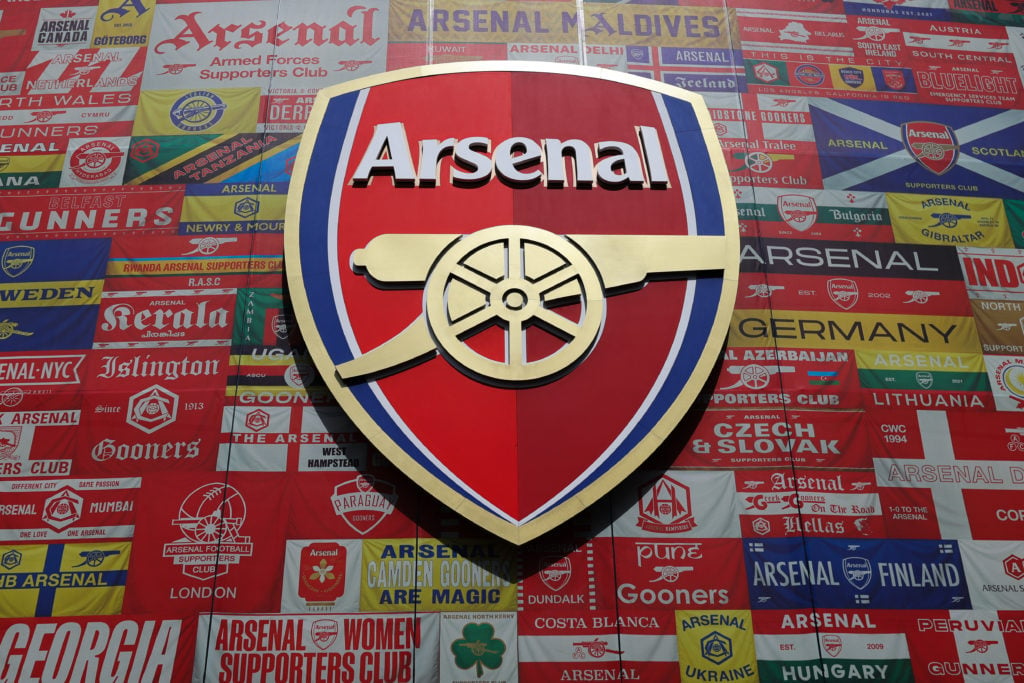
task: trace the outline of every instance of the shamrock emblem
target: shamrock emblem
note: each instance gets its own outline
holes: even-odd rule
[[[479,624],[471,623],[465,625],[462,631],[462,638],[451,643],[451,650],[455,658],[456,665],[462,669],[469,669],[475,665],[478,679],[483,676],[485,666],[490,669],[496,669],[501,666],[502,656],[506,650],[505,642],[494,637],[494,627],[488,623]]]

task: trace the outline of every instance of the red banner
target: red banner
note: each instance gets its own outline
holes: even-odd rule
[[[223,475],[167,472],[144,480],[139,496],[134,561],[147,569],[134,574],[125,592],[125,611],[185,614],[211,609],[239,612],[275,611],[280,603],[281,568],[284,560],[284,532],[287,516],[284,488],[275,476],[250,473],[231,474],[227,484]]]
[[[679,466],[752,467],[795,465],[809,467],[868,467],[869,455],[866,433],[861,427],[864,414],[859,412],[815,411],[786,412],[768,411],[758,413],[746,411],[709,410],[705,413],[681,455],[674,463]]]
[[[0,211],[0,240],[7,239],[108,236],[114,234],[166,232],[172,234],[178,223],[183,197],[183,188],[178,186],[149,186],[133,188],[82,188],[11,191],[4,193],[3,207]]]
[[[0,671],[10,680],[64,680],[82,683],[105,683],[111,681],[165,681],[169,683],[184,683],[191,680],[196,633],[196,618],[192,616],[171,619],[150,614],[143,617],[123,616],[20,620],[0,620]]]

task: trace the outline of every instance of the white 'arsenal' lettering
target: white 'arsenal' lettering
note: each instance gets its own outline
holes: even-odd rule
[[[646,187],[664,190],[668,185],[668,175],[658,133],[653,127],[637,126],[638,147],[622,141],[599,141],[592,146],[579,139],[563,140],[544,138],[539,142],[527,137],[511,137],[492,145],[490,138],[479,136],[419,140],[419,163],[414,163],[404,125],[400,121],[376,125],[371,139],[351,179],[355,186],[368,186],[374,176],[390,176],[396,185],[432,187],[438,184],[442,160],[451,156],[450,182],[455,185],[474,187],[488,182],[496,175],[505,182],[520,187],[542,183],[545,187],[592,187],[595,183],[604,187]],[[566,176],[566,158],[570,159],[571,179]]]
[[[81,623],[77,622],[26,624],[13,624],[6,631],[0,644],[0,670],[12,680],[32,680],[40,662],[44,672],[64,672],[59,680],[91,682],[108,681],[171,681],[181,622],[176,620],[144,621],[125,619],[115,623],[96,621]]]
[[[210,327],[226,328],[228,324],[228,310],[223,308],[207,310],[208,302],[200,301],[195,311],[187,309],[144,309],[137,312],[129,304],[119,303],[111,306],[104,311],[101,329],[105,331],[136,329],[141,331],[150,329],[163,330],[169,327],[175,330]]]

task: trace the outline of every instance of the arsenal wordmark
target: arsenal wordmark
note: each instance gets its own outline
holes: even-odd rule
[[[286,233],[287,272],[297,318],[312,355],[339,402],[371,442],[411,478],[468,519],[516,543],[526,542],[571,517],[619,483],[657,447],[682,418],[710,373],[725,338],[738,278],[738,235],[734,198],[710,116],[699,96],[661,83],[593,68],[529,63],[483,62],[402,70],[327,88],[318,96],[303,138],[289,197]]]

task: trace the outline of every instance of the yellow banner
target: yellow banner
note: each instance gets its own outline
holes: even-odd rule
[[[873,75],[870,67],[849,65],[830,64],[829,66],[833,87],[837,90],[842,90],[866,92],[873,92],[877,90]]]
[[[514,558],[499,541],[444,541],[420,538],[416,539],[365,539],[362,545],[362,583],[360,593],[360,611],[460,611],[465,612],[488,611],[513,611],[517,608],[514,566]]]
[[[866,350],[858,350],[855,355],[858,369],[863,370],[945,371],[952,372],[985,372],[985,367],[982,353],[907,353],[888,351]]]
[[[183,201],[181,219],[182,223],[201,222],[222,222],[239,221],[284,220],[287,194],[254,194],[247,195],[195,196],[186,195]]]
[[[96,305],[100,303],[104,280],[90,280],[88,281],[60,281],[9,283],[0,289],[0,308],[31,308],[55,306],[73,306]]]
[[[886,193],[894,236],[896,242],[919,244],[938,244],[956,246],[998,247],[1014,248],[1002,199],[932,195]]]
[[[389,41],[394,42],[427,42],[429,36],[436,43],[578,43],[581,28],[575,6],[570,3],[494,2],[487,4],[471,0],[438,0],[429,11],[428,5],[417,0],[393,0],[389,20]],[[583,27],[588,43],[606,45],[685,45],[689,47],[729,47],[728,24],[725,13],[721,8],[660,5],[623,5],[585,2],[583,14],[585,23]]]
[[[4,571],[0,576],[0,601],[6,617],[69,616],[116,614],[121,611],[131,546],[131,542],[92,542],[90,543],[0,546],[0,553],[5,559]]]
[[[156,0],[99,0],[93,37],[91,47],[104,48],[145,47],[147,44],[155,8]]]
[[[730,326],[729,345],[735,347],[759,347],[775,345],[798,348],[840,348],[869,350],[883,348],[901,352],[978,353],[980,344],[973,318],[946,316],[913,316],[894,314],[869,314],[809,311],[765,310],[734,310]]]
[[[158,90],[141,92],[133,132],[133,136],[199,134],[236,134],[256,131],[259,107],[260,88],[219,88],[214,90]],[[204,161],[214,165],[217,159]]]
[[[30,155],[17,155],[0,157],[0,173],[23,174],[32,173],[59,172],[63,168],[64,154],[32,154]]]
[[[154,276],[181,275],[207,275],[242,274],[250,272],[279,272],[283,265],[283,259],[279,257],[226,256],[213,258],[147,259],[118,259],[109,261],[106,273],[108,277],[147,275]]]
[[[745,681],[752,683],[758,682],[758,669],[755,651],[751,612],[745,610],[698,611],[697,610],[676,611],[675,618],[681,682],[732,681]]]

